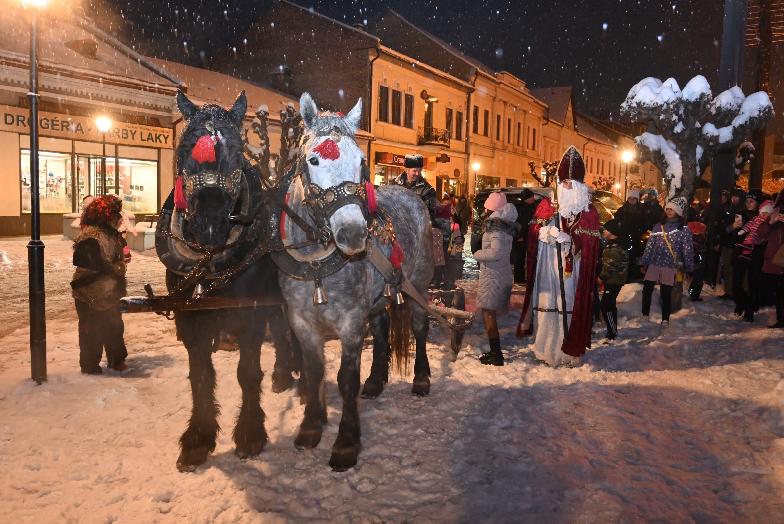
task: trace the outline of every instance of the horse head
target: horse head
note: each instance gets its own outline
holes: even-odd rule
[[[185,239],[210,249],[226,244],[232,227],[230,218],[238,206],[243,182],[243,153],[242,126],[247,107],[245,92],[241,92],[229,110],[214,104],[207,104],[199,108],[181,90],[177,95],[177,105],[187,123],[177,150],[178,175],[175,190],[175,207],[186,216],[182,232]]]
[[[334,113],[320,113],[312,97],[304,92],[300,100],[300,110],[305,128],[301,149],[303,181],[306,198],[310,205],[329,227],[339,249],[347,255],[353,255],[364,251],[367,234],[367,210],[366,181],[363,176],[364,154],[353,139],[360,123],[362,107],[361,98],[348,114]]]

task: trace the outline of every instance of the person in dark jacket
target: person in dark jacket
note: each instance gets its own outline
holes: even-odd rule
[[[71,285],[79,323],[80,367],[83,374],[102,374],[100,363],[105,349],[108,367],[117,371],[126,371],[127,350],[124,341],[124,325],[118,306],[119,299],[126,294],[126,260],[123,251],[126,244],[117,228],[122,220],[120,199],[113,195],[105,195],[97,198],[85,208],[82,217],[82,230],[74,242],[73,263],[76,267]]]
[[[514,267],[514,283],[524,283],[526,278],[525,263],[527,247],[527,236],[529,225],[533,217],[537,204],[534,193],[530,189],[524,188],[521,195],[521,203],[515,206],[518,212],[517,222],[519,226],[516,230],[515,238],[512,245],[511,262]]]
[[[622,286],[626,283],[630,256],[628,241],[624,235],[619,220],[613,219],[604,224],[602,235],[604,239],[600,268],[598,277],[603,290],[601,298],[601,311],[607,327],[607,339],[616,339],[618,330],[617,317],[617,307],[616,300]]]
[[[724,211],[720,218],[721,224],[719,266],[718,271],[720,277],[723,282],[723,293],[719,298],[725,300],[733,299],[732,295],[734,287],[733,281],[735,257],[736,229],[733,227],[737,217],[741,216],[744,206],[743,201],[746,193],[740,188],[736,187],[731,191],[729,204],[724,209]]]
[[[757,231],[758,238],[766,242],[763,261],[762,271],[766,288],[773,291],[775,299],[776,317],[776,323],[767,327],[772,328],[784,328],[784,261],[776,259],[776,255],[784,246],[784,195],[783,191],[779,196],[769,219],[761,224]]]
[[[728,228],[728,233],[734,241],[733,268],[733,297],[735,304],[735,313],[738,318],[742,318],[748,322],[753,322],[755,305],[754,294],[757,288],[757,277],[762,264],[762,253],[758,248],[755,253],[754,246],[748,243],[744,245],[748,233],[752,232],[752,222],[754,231],[760,223],[756,220],[759,213],[759,205],[762,200],[762,193],[757,190],[751,190],[746,195],[744,209],[735,216],[733,224]]]
[[[694,270],[688,292],[691,301],[702,301],[701,294],[704,282],[704,276],[706,268],[706,259],[708,250],[707,245],[707,226],[699,220],[699,213],[695,210],[691,210],[688,224],[687,225],[692,234],[694,265]]]
[[[436,217],[436,209],[438,205],[436,191],[425,179],[422,175],[422,170],[424,166],[424,156],[416,154],[410,154],[405,156],[404,164],[405,170],[395,181],[395,183],[413,191],[423,200],[427,207],[431,218],[432,223]]]
[[[645,230],[652,230],[665,218],[665,213],[658,201],[658,192],[652,188],[645,191],[645,198],[643,201],[643,206],[645,218]]]
[[[646,210],[643,205],[639,203],[640,191],[635,189],[629,190],[626,202],[619,208],[614,217],[619,223],[621,230],[621,235],[627,239],[626,243],[630,246],[628,280],[634,280],[640,277],[637,261],[641,254],[641,238],[644,232],[649,229],[647,222],[647,217]]]
[[[464,237],[467,233],[470,224],[472,213],[471,207],[466,197],[461,195],[458,200],[453,213],[453,221],[458,224],[461,232]]]

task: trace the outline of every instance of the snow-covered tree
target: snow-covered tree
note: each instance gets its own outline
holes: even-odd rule
[[[643,160],[650,160],[659,168],[669,187],[669,197],[684,196],[690,201],[693,196],[697,181],[717,149],[728,148],[734,149],[750,136],[752,132],[765,124],[773,116],[773,108],[767,93],[761,91],[745,96],[740,88],[735,86],[714,97],[707,80],[702,75],[696,75],[681,91],[675,79],[670,78],[663,82],[659,79],[650,77],[644,79],[631,88],[621,108],[621,114],[630,121],[648,125],[646,131],[635,139]]]

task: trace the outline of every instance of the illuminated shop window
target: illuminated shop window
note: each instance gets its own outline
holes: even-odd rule
[[[118,172],[119,194],[123,201],[123,209],[138,214],[142,213],[153,214],[158,211],[158,176],[157,161],[137,160],[118,158]]]
[[[39,151],[39,197],[41,213],[70,213],[72,209],[71,155],[63,153]],[[22,149],[20,159],[22,211],[28,214],[31,210],[31,190],[30,153],[29,149]]]

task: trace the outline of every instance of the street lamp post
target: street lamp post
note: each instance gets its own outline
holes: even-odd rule
[[[37,20],[38,10],[45,7],[49,0],[23,0],[22,5],[28,7],[31,15],[30,38],[30,88],[28,94],[30,106],[29,124],[30,128],[30,164],[31,186],[31,239],[28,244],[30,344],[31,360],[31,378],[39,384],[47,380],[46,357],[46,327],[45,304],[44,259],[44,245],[40,237],[40,214],[38,136],[38,47]]]
[[[109,117],[102,115],[97,117],[95,121],[98,131],[102,133],[102,146],[101,169],[101,174],[102,194],[106,194],[106,133],[110,131],[112,127],[112,121]]]
[[[628,197],[628,183],[629,163],[633,160],[634,156],[633,151],[629,150],[624,150],[621,155],[621,158],[625,165],[625,171],[624,194],[624,202]]]
[[[474,177],[475,181],[474,186],[474,193],[476,194],[478,191],[477,187],[478,183],[478,172],[481,166],[480,163],[476,161],[472,163],[472,168],[474,172]]]

